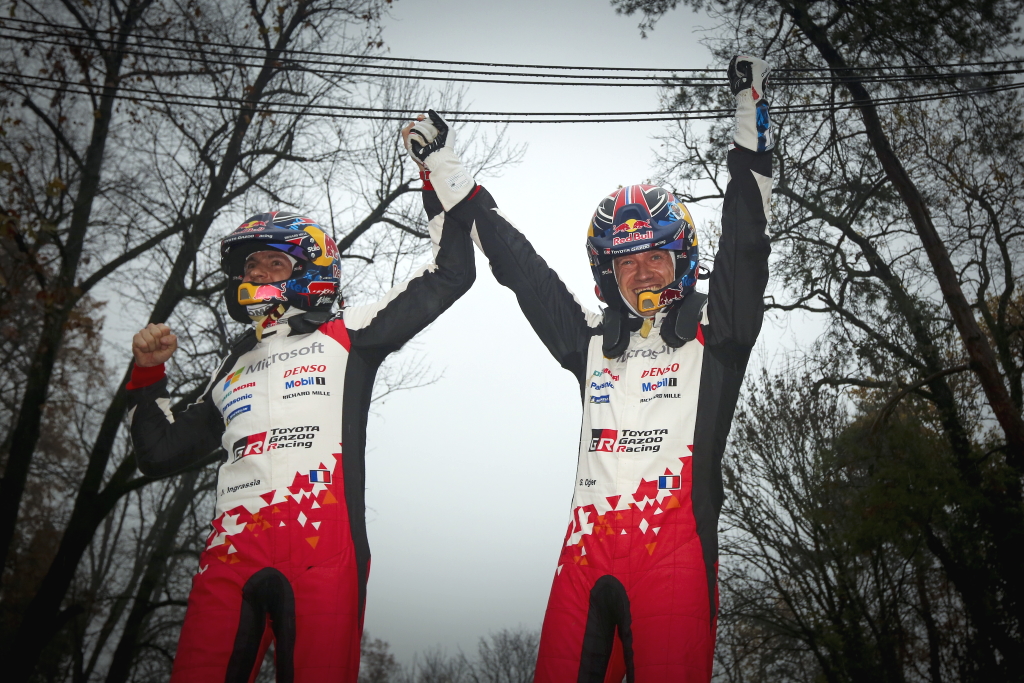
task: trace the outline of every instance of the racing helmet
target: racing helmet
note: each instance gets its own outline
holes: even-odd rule
[[[279,305],[285,306],[280,312],[291,306],[306,311],[329,311],[339,297],[340,277],[340,255],[335,241],[312,219],[295,214],[275,211],[254,215],[221,240],[221,267],[228,277],[225,299],[229,315],[238,322],[262,321]],[[254,252],[278,250],[292,257],[295,261],[289,279],[265,284],[243,282],[246,259]]]
[[[639,315],[649,314],[681,299],[694,290],[698,277],[698,241],[695,226],[687,208],[663,187],[651,185],[631,185],[617,190],[601,200],[588,227],[587,248],[598,296],[614,310],[627,309]],[[642,292],[636,307],[622,299],[613,267],[613,259],[622,255],[647,251],[654,249],[670,250],[674,254],[675,279],[665,287],[654,292]]]

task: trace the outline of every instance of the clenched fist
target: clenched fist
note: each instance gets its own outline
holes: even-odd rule
[[[166,362],[177,348],[177,339],[167,324],[151,324],[134,335],[132,349],[136,366],[141,367],[153,367]]]

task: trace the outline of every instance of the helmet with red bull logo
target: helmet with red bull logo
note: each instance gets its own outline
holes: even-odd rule
[[[230,280],[224,294],[228,310],[232,318],[241,322],[257,321],[266,317],[277,304],[308,311],[329,310],[340,297],[340,255],[335,241],[312,219],[300,215],[274,211],[255,215],[244,222],[221,241],[221,267]],[[280,251],[292,257],[295,261],[290,279],[271,283],[244,282],[245,260],[253,253],[268,250]]]
[[[652,185],[631,185],[617,190],[603,199],[592,217],[588,230],[587,250],[599,297],[615,310],[625,309],[640,315],[647,315],[681,299],[694,290],[698,276],[698,242],[694,223],[686,207],[664,188]],[[674,253],[675,279],[659,291],[642,293],[636,306],[623,300],[620,294],[612,262],[618,256],[647,251],[653,249],[669,250]]]

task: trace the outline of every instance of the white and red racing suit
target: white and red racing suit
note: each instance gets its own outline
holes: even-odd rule
[[[171,415],[163,368],[136,368],[130,383],[131,433],[140,469],[147,475],[164,476],[192,465],[220,447],[228,454],[218,473],[214,527],[198,565],[174,663],[172,682],[249,682],[274,639],[278,682],[355,682],[358,676],[360,643],[370,554],[365,528],[364,465],[366,422],[375,375],[382,361],[442,313],[471,286],[475,275],[472,245],[467,231],[458,226],[442,227],[441,206],[432,192],[423,192],[434,248],[434,261],[373,305],[349,307],[326,322],[312,314],[293,315],[264,332],[261,342],[250,331],[223,360],[202,397],[184,411]]]
[[[665,343],[659,331],[666,314],[659,312],[647,337],[641,335],[641,319],[633,317],[628,349],[618,358],[605,358],[602,351],[602,316],[584,308],[482,188],[450,210],[447,218],[471,228],[498,281],[513,290],[530,324],[557,361],[577,378],[581,389],[583,413],[575,492],[542,631],[535,683],[644,682],[710,681],[717,614],[717,523],[723,497],[721,459],[748,358],[762,325],[770,246],[766,227],[771,181],[771,153],[731,149],[727,161],[731,177],[724,200],[721,239],[697,338],[675,349]]]

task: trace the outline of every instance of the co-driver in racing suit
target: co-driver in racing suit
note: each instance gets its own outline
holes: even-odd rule
[[[182,412],[171,414],[163,365],[177,344],[167,325],[150,325],[134,338],[135,367],[130,384],[131,434],[141,471],[152,476],[165,476],[200,461],[220,446],[228,453],[218,475],[215,519],[195,576],[174,665],[172,682],[244,683],[253,677],[272,638],[275,642],[277,681],[355,682],[358,676],[360,638],[370,557],[364,522],[364,456],[367,413],[376,371],[383,360],[444,311],[469,288],[474,278],[472,245],[467,231],[454,223],[442,229],[441,208],[432,192],[424,191],[435,261],[374,304],[330,312],[338,296],[339,256],[335,242],[311,219],[275,212],[254,216],[222,241],[223,266],[231,279],[225,296],[232,317],[255,324],[222,361],[201,398]]]
[[[698,273],[696,233],[687,209],[663,188],[643,184],[622,188],[604,200],[593,217],[587,242],[599,294],[608,305],[602,316],[584,309],[518,230],[507,221],[487,191],[467,181],[465,171],[450,149],[413,148],[430,169],[433,186],[468,185],[464,202],[444,201],[445,221],[470,228],[499,282],[512,289],[534,330],[561,365],[576,376],[582,391],[583,417],[576,484],[570,519],[552,586],[542,632],[536,683],[662,682],[710,681],[717,613],[717,522],[722,500],[721,459],[748,358],[761,327],[770,247],[766,228],[771,182],[771,133],[763,87],[769,67],[754,57],[738,57],[730,64],[729,77],[737,102],[736,146],[727,155],[731,178],[724,198],[721,238],[707,297],[694,291]],[[445,139],[448,126],[431,111],[431,121],[416,124],[424,140]]]

